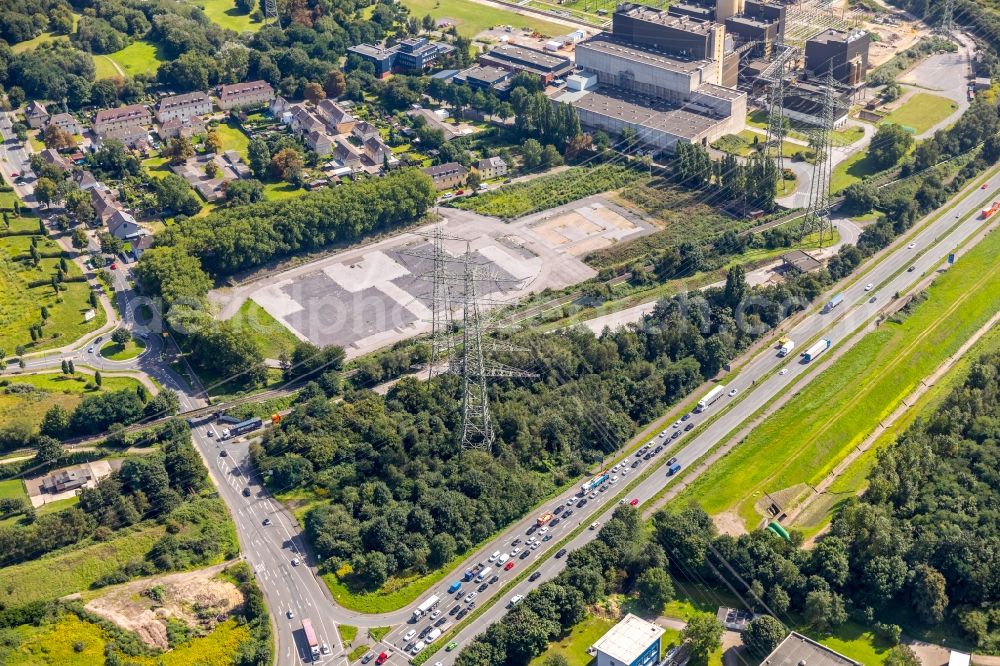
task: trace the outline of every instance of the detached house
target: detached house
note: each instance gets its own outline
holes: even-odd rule
[[[220,85],[217,90],[218,107],[224,110],[262,106],[268,105],[275,96],[273,89],[266,81],[260,80],[250,82],[227,85]]]
[[[336,145],[332,154],[333,158],[342,165],[355,169],[360,167],[362,155],[361,151],[347,140],[341,137],[336,137]]]
[[[50,118],[47,125],[53,125],[64,131],[74,135],[78,135],[82,134],[82,128],[78,121],[71,115],[67,113],[59,113]]]
[[[365,155],[375,166],[382,166],[387,160],[389,164],[397,163],[398,159],[394,156],[390,148],[378,137],[372,137],[364,142],[363,147]]]
[[[508,172],[508,167],[505,161],[499,157],[490,157],[492,158],[481,159],[477,164],[477,169],[480,173],[481,179],[486,180],[506,176]]]
[[[159,100],[156,109],[156,118],[161,124],[171,120],[186,120],[194,116],[206,115],[212,112],[212,104],[208,95],[203,92],[198,91],[184,94],[164,97]]]
[[[116,209],[107,222],[108,231],[112,236],[121,240],[131,241],[147,234],[147,232],[139,226],[132,215],[120,209]]]
[[[48,122],[50,115],[47,111],[45,106],[39,102],[32,100],[27,105],[25,109],[25,118],[29,127],[36,129],[43,127]]]
[[[352,135],[363,143],[372,138],[379,138],[379,133],[376,127],[364,121],[360,121],[355,124],[351,131]]]

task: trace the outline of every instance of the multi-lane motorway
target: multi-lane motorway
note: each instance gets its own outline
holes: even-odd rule
[[[820,337],[830,339],[834,348],[853,345],[862,336],[852,336],[858,327],[876,316],[897,291],[903,292],[935,268],[951,252],[963,253],[959,246],[983,225],[977,211],[991,200],[1000,186],[1000,174],[988,180],[987,190],[973,190],[923,229],[900,240],[873,265],[852,278],[852,283],[843,288],[844,303],[830,311],[814,310],[785,333],[798,343],[798,351]],[[797,353],[781,359],[774,349],[765,350],[748,361],[731,380],[726,382],[727,396],[684,423],[701,424],[696,430],[679,436],[680,448],[673,454],[681,466],[689,466],[739,428],[783,389],[798,380],[809,381],[810,364],[803,363]],[[617,503],[630,478],[652,464],[659,468],[624,495],[625,500],[637,499],[640,506],[658,494],[670,481],[663,466],[665,451],[633,470],[631,457],[626,468],[631,472],[603,493],[599,493],[582,508],[570,507],[573,514],[548,532],[556,537],[542,545],[525,560],[515,559],[515,569],[508,572],[493,566],[501,580],[480,592],[474,601],[480,605],[497,593],[504,583],[534,561],[547,556],[537,570],[540,575],[533,581],[522,580],[454,638],[460,649],[505,613],[509,597],[522,595],[558,574],[566,559],[550,557],[562,538],[577,527],[606,519],[603,509]],[[468,604],[447,593],[448,586],[470,565],[485,559],[494,551],[510,552],[515,539],[525,540],[536,517],[531,515],[478,552],[458,569],[457,575],[448,578],[420,599],[435,594],[443,599],[439,607],[450,625],[454,618],[447,613],[456,604],[468,609]],[[412,628],[419,630],[431,622],[425,620],[395,629],[385,640],[395,652],[394,661],[403,662],[405,647],[414,641],[403,639]],[[597,532],[586,529],[563,547],[573,551],[591,540]],[[459,651],[440,651],[429,662],[452,664]],[[570,492],[549,502],[549,511],[572,498]],[[477,589],[478,583],[464,583],[462,593]],[[669,425],[659,443],[669,438],[675,430]],[[727,394],[732,388],[738,391],[734,398]]]

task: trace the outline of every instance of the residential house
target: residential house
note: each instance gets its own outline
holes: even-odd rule
[[[290,113],[289,126],[291,130],[297,133],[304,134],[311,132],[325,132],[326,128],[325,124],[303,105],[294,105],[289,109]]]
[[[42,492],[55,494],[78,489],[83,487],[89,482],[93,480],[94,476],[90,469],[89,465],[80,465],[82,466],[61,469],[54,472],[47,476],[42,478],[39,488]]]
[[[56,126],[61,130],[74,135],[79,135],[83,133],[82,127],[76,119],[71,115],[67,113],[60,113],[51,117],[47,124]]]
[[[235,177],[244,179],[251,178],[253,174],[251,168],[242,160],[242,156],[235,150],[227,150],[222,153],[222,158],[226,164],[225,168],[235,174]]]
[[[219,108],[225,110],[236,108],[247,108],[268,105],[275,96],[271,85],[262,80],[228,85],[220,85],[217,89],[217,99]]]
[[[96,220],[102,223],[106,223],[119,208],[119,205],[111,191],[106,187],[99,183],[90,189],[91,199],[92,205],[95,211]]]
[[[193,116],[183,120],[175,118],[160,123],[157,129],[158,134],[163,141],[175,137],[190,138],[194,136],[203,134],[207,132],[207,126],[204,120],[198,116]]]
[[[379,134],[378,129],[372,125],[364,121],[358,121],[351,130],[351,134],[363,143],[372,138],[378,138]]]
[[[70,162],[63,157],[56,149],[46,149],[41,151],[40,155],[47,163],[55,166],[64,171],[69,170],[71,166]]]
[[[138,261],[144,252],[150,248],[153,244],[154,236],[150,234],[146,234],[131,243],[131,253],[135,260]]]
[[[335,102],[326,98],[317,105],[317,112],[320,117],[335,133],[340,134],[350,133],[357,122],[356,118]]]
[[[291,111],[292,105],[287,99],[279,95],[272,100],[269,105],[269,110],[273,117],[286,125],[289,124],[288,115]]]
[[[353,169],[361,168],[362,152],[349,141],[345,138],[337,136],[335,140],[336,145],[331,156],[340,164]]]
[[[304,137],[305,143],[309,149],[321,156],[329,155],[333,151],[334,145],[333,139],[324,131],[311,130],[306,133]]]
[[[479,160],[477,164],[477,168],[483,181],[506,176],[508,172],[508,166],[502,158],[498,157],[492,157]]]
[[[110,234],[116,238],[125,241],[133,241],[148,233],[139,226],[132,215],[119,208],[110,217],[107,221],[107,227]]]
[[[173,120],[186,120],[194,116],[206,115],[212,113],[212,104],[208,94],[199,91],[164,97],[159,100],[156,107],[156,118],[161,123]]]
[[[112,139],[117,139],[128,145],[134,145],[147,137],[152,115],[144,105],[134,104],[115,108],[99,110],[95,116],[93,127],[93,131],[101,140]]]
[[[456,162],[451,162],[424,168],[420,170],[432,178],[434,185],[437,190],[450,189],[461,185],[465,182],[468,172],[462,165]]]
[[[25,116],[27,124],[33,129],[37,129],[42,127],[49,121],[50,115],[42,103],[32,100],[27,105],[25,109]]]
[[[364,142],[363,147],[365,156],[376,166],[381,166],[387,162],[390,164],[398,163],[398,159],[394,156],[390,148],[378,137],[371,137]]]
[[[85,170],[81,170],[74,175],[74,178],[81,190],[86,191],[90,191],[101,186],[100,184],[90,171]]]

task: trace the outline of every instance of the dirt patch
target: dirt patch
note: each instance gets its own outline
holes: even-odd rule
[[[742,520],[737,513],[729,511],[713,515],[712,519],[719,534],[724,534],[736,537],[748,533]]]
[[[118,586],[86,604],[85,608],[127,630],[136,633],[143,642],[152,647],[165,650],[169,648],[167,630],[168,618],[183,622],[197,634],[208,634],[217,623],[226,619],[244,601],[241,593],[231,582],[215,578],[228,564],[222,564],[195,571],[148,578]]]
[[[783,515],[799,504],[811,491],[808,485],[802,483],[791,487],[759,495],[755,504],[755,509],[762,517],[762,526],[772,519]],[[776,505],[780,511],[777,515],[772,511]]]

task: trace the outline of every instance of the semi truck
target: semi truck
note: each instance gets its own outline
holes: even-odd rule
[[[581,486],[581,494],[585,494],[602,484],[610,478],[610,473],[605,470]]]
[[[222,439],[228,439],[254,431],[261,428],[263,424],[262,419],[258,418],[252,418],[240,422],[222,430]]]
[[[989,207],[982,209],[981,214],[981,219],[986,219],[990,217],[1000,209],[1000,200],[992,203]]]
[[[319,659],[320,654],[320,650],[318,642],[310,620],[311,619],[305,618],[302,621],[302,626],[309,649],[313,660]]]
[[[803,359],[806,363],[810,362],[823,352],[830,348],[832,342],[828,339],[821,339],[803,353]]]
[[[842,303],[844,299],[843,293],[837,293],[824,307],[824,311],[828,312],[832,310]]]
[[[462,585],[462,581],[454,581],[448,590],[448,594],[452,594],[456,592],[460,589]],[[467,574],[471,574],[471,569]],[[471,575],[470,578],[465,579],[467,580],[471,579]]]
[[[417,620],[437,604],[440,598],[436,595],[433,595],[417,606],[413,613],[413,621]]]
[[[549,512],[545,512],[538,517],[536,523],[539,527],[543,526],[550,522],[553,518],[553,514]]]
[[[778,354],[781,357],[787,356],[790,352],[794,350],[795,346],[795,342],[789,339],[780,347]]]
[[[720,384],[709,391],[698,403],[696,409],[697,412],[701,412],[720,398],[721,398],[725,390],[725,386]]]

